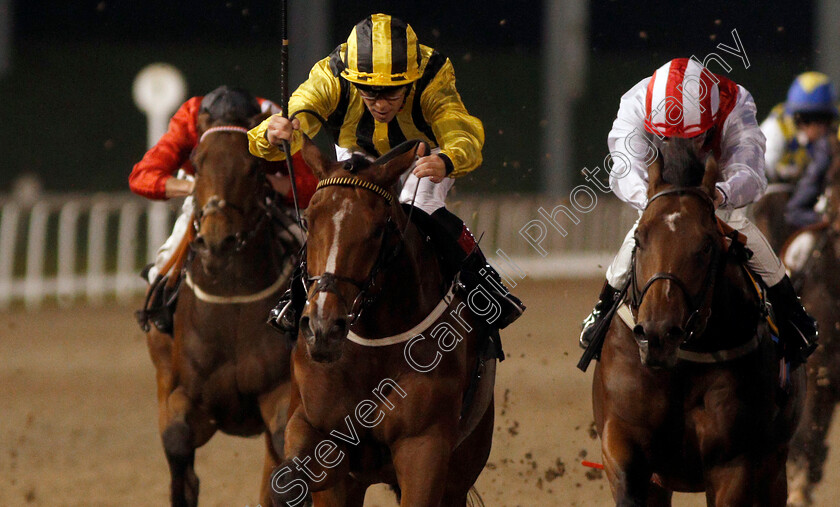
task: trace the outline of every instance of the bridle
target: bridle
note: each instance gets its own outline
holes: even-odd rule
[[[675,274],[668,272],[658,272],[648,279],[641,291],[638,289],[636,257],[637,247],[634,247],[632,254],[630,284],[631,305],[636,312],[640,308],[643,298],[655,281],[666,280],[671,282],[681,290],[689,306],[690,314],[683,328],[688,332],[684,344],[704,332],[711,314],[711,295],[718,273],[723,249],[719,246],[712,249],[712,258],[701,288],[697,294],[691,294],[686,284]],[[701,198],[709,207],[713,214],[716,208],[714,202],[708,194],[699,188],[691,187],[678,187],[661,191],[650,198],[647,207],[656,199],[668,195],[690,195]]]
[[[247,213],[242,207],[228,202],[215,195],[211,196],[202,208],[194,210],[193,219],[193,225],[196,235],[200,232],[201,222],[204,216],[214,213],[220,213],[228,215],[231,211],[240,215],[249,226],[248,231],[240,231],[235,234],[234,253],[241,253],[255,237],[264,232],[271,219],[271,202],[268,190],[268,183],[263,172],[258,172],[260,179],[260,188],[266,192],[258,200],[258,216],[253,224],[247,220]],[[203,132],[199,140],[199,144],[205,140],[208,135],[219,132],[237,132],[247,135],[249,129],[233,125],[222,125],[212,127]]]
[[[404,246],[404,230],[400,230],[390,214],[386,219],[386,225],[380,236],[380,248],[373,266],[364,280],[360,280],[330,272],[325,272],[318,276],[310,276],[307,269],[305,245],[301,257],[301,269],[304,276],[305,286],[309,299],[322,292],[335,294],[340,299],[345,300],[338,288],[338,283],[345,283],[355,286],[359,291],[349,306],[348,319],[348,326],[352,326],[366,309],[375,302],[380,293],[370,294],[371,290],[376,286],[376,280],[378,276],[389,268],[397,257],[401,254]],[[389,205],[393,203],[394,197],[390,192],[380,186],[357,177],[334,177],[319,181],[315,192],[330,186],[346,186],[362,188],[370,191],[385,199]],[[399,236],[399,240],[389,250],[388,245],[392,236]]]

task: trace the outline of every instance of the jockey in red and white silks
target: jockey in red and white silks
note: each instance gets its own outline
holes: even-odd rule
[[[767,185],[764,169],[764,136],[756,120],[756,107],[750,92],[725,77],[714,75],[694,60],[676,59],[660,67],[653,75],[640,81],[622,97],[618,113],[608,137],[608,144],[615,164],[610,172],[610,187],[618,198],[642,211],[647,203],[648,183],[647,164],[655,154],[653,148],[658,135],[666,137],[694,137],[715,128],[712,148],[721,170],[722,180],[716,185],[722,199],[719,207],[718,216],[748,237],[748,246],[754,253],[749,265],[771,287],[785,276],[785,268],[758,229],[746,218],[744,207],[761,197]],[[633,243],[634,226],[628,234],[616,258],[606,273],[612,287],[621,288],[627,280]],[[678,115],[681,107],[683,120],[677,125],[670,125],[666,116],[669,112]],[[675,106],[667,96],[681,101],[680,106]]]
[[[785,268],[760,231],[747,219],[744,207],[758,199],[767,187],[764,169],[765,138],[756,119],[756,108],[752,97],[746,89],[726,78],[712,73],[695,60],[682,58],[670,61],[631,88],[621,99],[619,110],[607,139],[613,164],[610,170],[610,186],[617,197],[642,211],[647,204],[648,184],[647,165],[657,157],[656,146],[665,138],[673,137],[694,139],[698,158],[710,152],[716,157],[721,171],[721,181],[716,184],[715,202],[718,217],[746,236],[747,246],[754,254],[748,262],[749,267],[760,276],[769,288],[768,295],[777,312],[777,318],[790,324],[782,334],[807,355],[816,339],[816,324],[803,309],[785,273]],[[585,347],[594,337],[594,331],[629,278],[637,222],[628,233],[617,255],[606,272],[607,282],[593,312],[584,322],[580,343]]]

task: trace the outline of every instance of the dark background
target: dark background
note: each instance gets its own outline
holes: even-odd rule
[[[10,70],[0,80],[0,193],[8,191],[14,178],[24,173],[37,173],[48,190],[94,191],[127,189],[127,177],[134,163],[142,157],[146,146],[145,116],[134,106],[130,88],[135,75],[148,63],[168,62],[185,73],[190,95],[203,94],[221,84],[244,86],[255,94],[276,100],[279,92],[279,1],[81,1],[13,0],[13,32]],[[736,57],[721,53],[736,69],[728,75],[753,93],[762,119],[773,105],[782,100],[793,77],[813,65],[813,2],[735,2],[718,0],[685,2],[598,0],[589,4],[588,66],[584,70],[586,85],[575,107],[573,168],[598,166],[606,153],[606,136],[623,92],[672,57],[696,55],[702,59],[720,42],[732,45],[731,29],[737,29],[752,65],[745,70]],[[550,113],[542,108],[543,1],[465,0],[431,2],[331,1],[327,39],[330,48],[343,41],[355,23],[372,12],[387,12],[410,22],[421,42],[447,54],[455,65],[459,91],[469,110],[485,122],[485,165],[477,172],[458,181],[461,190],[499,192],[540,192],[541,121]],[[304,0],[290,0],[291,8],[307,8]],[[292,40],[291,52],[306,40]]]

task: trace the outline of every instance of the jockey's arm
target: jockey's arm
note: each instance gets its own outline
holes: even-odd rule
[[[469,114],[456,89],[454,71],[451,61],[447,59],[445,63],[425,89],[421,97],[421,107],[424,117],[431,127],[441,149],[440,159],[444,166],[445,174],[454,178],[466,174],[482,164],[482,149],[484,142],[484,131],[482,122],[477,118]],[[429,164],[440,169],[438,161],[429,160]]]
[[[607,167],[609,173],[610,187],[618,198],[641,210],[646,206],[648,187],[647,165],[655,158],[656,152],[651,139],[652,135],[646,132],[644,127],[645,107],[645,95],[650,78],[645,78],[622,96],[618,113],[608,136],[608,143],[611,167]]]
[[[797,184],[794,192],[786,205],[785,220],[790,224],[796,227],[803,227],[820,221],[822,217],[814,208],[823,190],[825,178],[831,163],[831,148],[829,138],[826,136],[814,142],[811,148],[811,160],[803,175]]]
[[[192,190],[191,183],[174,178],[174,174],[188,162],[190,153],[197,143],[196,120],[202,97],[193,97],[183,104],[172,117],[167,131],[133,168],[129,178],[129,186],[132,192],[147,198],[158,200],[189,195]]]
[[[747,90],[740,86],[736,103],[726,120],[721,133],[720,153],[721,181],[716,186],[724,195],[723,207],[730,209],[743,207],[753,202],[762,196],[767,186],[767,181],[764,170],[765,158],[764,159],[765,138],[756,120],[756,108],[752,97]]]
[[[248,133],[250,151],[254,155],[272,161],[285,160],[285,154],[276,144],[272,144],[266,135],[271,124],[273,128],[271,133],[273,140],[290,135],[291,148],[292,154],[297,153],[302,144],[302,132],[313,138],[321,128],[320,122],[309,114],[303,113],[294,118],[299,124],[288,126],[288,122],[279,115],[274,115],[263,122]],[[325,58],[316,64],[312,69],[307,80],[299,86],[289,99],[289,113],[293,114],[302,109],[311,109],[326,119],[334,111],[339,102],[341,90],[338,78],[332,74],[329,65],[329,58]]]

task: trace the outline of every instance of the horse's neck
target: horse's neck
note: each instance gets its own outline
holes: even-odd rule
[[[372,336],[383,336],[404,331],[400,329],[394,329],[394,315],[400,315],[398,322],[404,323],[406,327],[411,327],[429,314],[439,302],[441,298],[442,275],[435,254],[414,225],[409,223],[405,230],[402,250],[392,264],[386,268],[380,277],[381,288],[373,304],[363,313],[358,325],[360,333]]]

